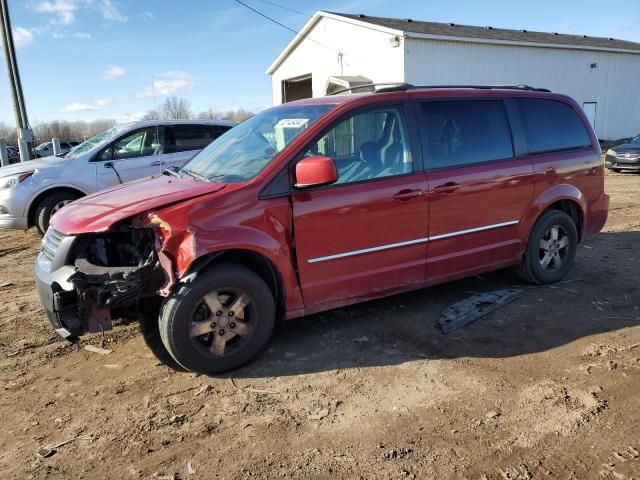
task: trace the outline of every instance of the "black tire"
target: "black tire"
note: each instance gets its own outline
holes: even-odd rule
[[[160,312],[159,323],[160,336],[165,347],[178,364],[187,370],[205,374],[215,374],[238,368],[251,360],[265,347],[271,336],[275,323],[275,302],[271,291],[262,279],[252,271],[240,265],[228,264],[220,264],[206,271],[199,273],[192,282],[180,285],[175,293],[166,299]],[[231,308],[237,300],[241,304],[241,296],[250,302],[242,308],[242,315],[231,316]],[[194,326],[198,327],[195,332],[209,330],[197,336],[190,335]],[[220,308],[211,308],[212,299],[218,299]],[[223,346],[221,352],[214,346],[214,342],[221,342]],[[205,294],[209,300],[205,303]],[[240,334],[241,329],[246,333]],[[234,317],[238,323],[233,322]]]
[[[573,220],[567,213],[557,210],[550,210],[543,213],[534,225],[522,261],[516,268],[516,273],[526,281],[537,284],[548,284],[558,282],[567,275],[574,261],[578,243],[578,235],[576,226]],[[568,244],[560,249],[559,245],[565,240],[557,240],[555,244],[547,243],[552,239],[550,235],[553,228],[558,228],[556,236],[559,239],[566,237]],[[549,251],[543,249],[544,244],[548,245]],[[549,259],[551,252],[555,253]],[[546,262],[548,263],[546,267],[542,265]]]
[[[69,192],[56,192],[47,196],[38,203],[35,210],[35,225],[41,235],[44,235],[49,226],[50,220],[54,213],[61,207],[60,205],[64,203],[68,203],[79,198],[79,195]]]
[[[618,173],[622,172],[622,169],[618,168],[612,168],[609,170],[611,170],[616,173]]]

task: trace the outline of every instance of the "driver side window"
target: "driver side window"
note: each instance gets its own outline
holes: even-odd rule
[[[128,159],[156,155],[161,155],[164,151],[164,127],[150,127],[133,132],[118,140],[102,152],[100,159],[101,161]]]
[[[341,121],[309,148],[304,156],[321,155],[332,158],[336,164],[339,176],[336,185],[405,174],[413,172],[408,140],[402,110],[396,107],[383,107],[353,115]]]

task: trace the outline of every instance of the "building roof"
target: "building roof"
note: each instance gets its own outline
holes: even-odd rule
[[[608,51],[640,54],[640,43],[610,38],[563,34],[552,32],[539,32],[524,30],[503,29],[490,27],[460,25],[453,23],[442,23],[430,22],[408,19],[399,19],[351,14],[317,11],[288,45],[267,69],[267,74],[273,74],[299,43],[306,39],[317,23],[324,17],[349,23],[363,27],[376,29],[388,34],[419,38],[432,39],[530,46],[541,46],[549,48],[561,48]]]
[[[564,45],[580,47],[598,47],[608,49],[615,49],[640,51],[640,43],[610,38],[563,34],[552,32],[540,32],[524,30],[501,29],[501,28],[461,25],[453,23],[439,23],[407,19],[400,19],[339,13],[332,13],[336,15],[408,33],[449,37],[458,37],[508,41]]]

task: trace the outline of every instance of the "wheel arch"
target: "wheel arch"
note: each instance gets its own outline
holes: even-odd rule
[[[37,207],[44,198],[52,194],[63,192],[67,192],[72,193],[78,196],[78,197],[82,197],[86,195],[86,193],[79,189],[74,187],[64,186],[56,186],[58,187],[53,187],[40,192],[33,198],[29,204],[27,212],[27,220],[29,228],[35,226],[35,211]]]
[[[558,210],[567,213],[573,220],[576,225],[579,241],[581,241],[584,235],[585,219],[587,207],[585,197],[579,189],[572,185],[563,184],[565,185],[557,185],[543,192],[535,201],[531,210],[529,221],[527,222],[529,235],[536,222],[542,214],[549,210]]]
[[[229,248],[223,250],[207,253],[199,257],[192,263],[183,277],[184,280],[190,277],[221,263],[229,263],[241,265],[256,273],[267,285],[273,294],[276,305],[277,318],[283,318],[286,308],[286,297],[285,284],[281,274],[274,263],[265,255],[257,251],[245,248]]]

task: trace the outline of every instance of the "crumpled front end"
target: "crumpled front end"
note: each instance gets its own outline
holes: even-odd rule
[[[160,262],[157,248],[158,240],[156,230],[150,227],[137,228],[129,224],[124,224],[110,231],[72,236],[63,235],[50,227],[43,239],[42,249],[35,266],[37,288],[43,307],[55,329],[65,338],[76,337],[88,332],[100,332],[111,328],[112,318],[137,318],[139,301],[156,295],[168,282],[166,272]]]

